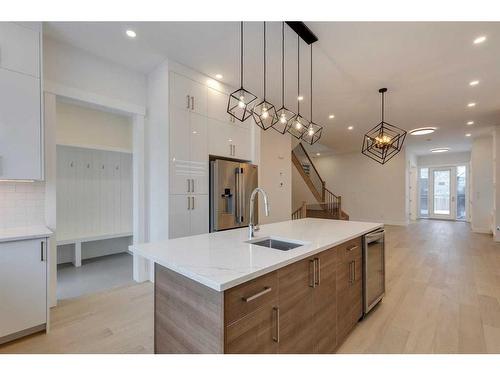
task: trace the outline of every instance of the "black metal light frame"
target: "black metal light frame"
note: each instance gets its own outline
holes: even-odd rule
[[[362,153],[370,158],[383,165],[393,158],[397,153],[401,152],[407,133],[405,130],[385,122],[384,115],[384,108],[385,104],[384,100],[384,96],[387,91],[387,88],[381,88],[378,92],[382,94],[381,105],[381,113],[382,121],[367,132],[364,136],[362,148]]]
[[[243,87],[243,76],[244,72],[243,57],[243,45],[244,41],[243,34],[243,20],[240,24],[240,39],[241,37],[240,46],[241,51],[240,58],[240,88],[232,93],[230,94],[228,102],[227,111],[230,115],[241,122],[243,122],[251,116],[252,112],[250,108],[251,104],[254,103],[257,97]]]
[[[266,22],[264,22],[264,34],[263,41],[264,45],[263,54],[263,64],[264,62],[263,71],[263,100],[259,103],[254,106],[252,110],[252,115],[255,122],[261,129],[266,130],[272,127],[278,120],[276,111],[275,106],[266,99]]]
[[[313,63],[312,46],[312,42],[310,45],[310,121],[307,131],[302,135],[302,140],[312,145],[318,141],[321,137],[323,129],[321,125],[314,123],[313,118]]]
[[[292,111],[285,106],[285,94],[284,96],[285,88],[285,53],[284,44],[285,46],[284,22],[282,22],[282,93],[281,108],[277,110],[277,117],[278,121],[274,124],[272,128],[276,131],[284,135],[292,125],[297,115]]]
[[[300,114],[300,100],[299,102],[298,97],[300,94],[300,45],[299,34],[297,34],[297,109],[297,114],[291,126],[287,130],[289,134],[300,140],[307,129],[309,122],[307,119]]]

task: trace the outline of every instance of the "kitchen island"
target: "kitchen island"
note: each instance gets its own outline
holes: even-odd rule
[[[247,228],[238,229],[131,246],[130,251],[155,262],[155,353],[333,353],[362,316],[362,236],[384,226],[378,223],[372,223],[309,218],[263,225],[250,242]],[[298,247],[285,251],[253,244],[266,239],[288,242]]]

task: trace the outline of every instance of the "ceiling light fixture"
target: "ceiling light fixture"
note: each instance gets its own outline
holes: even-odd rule
[[[305,98],[301,95],[299,95],[297,98],[298,101],[301,101]]]
[[[467,125],[471,126],[469,125],[474,125],[474,121],[469,121],[468,120]]]
[[[348,128],[348,130],[352,130],[355,128],[352,126],[348,126],[347,130]]]
[[[219,80],[221,80],[223,77],[223,75],[218,73],[218,74],[215,75],[215,78]]]
[[[303,134],[302,139],[311,145],[315,143],[321,138],[323,127],[313,121],[313,49],[313,45],[311,42],[310,47],[310,122],[307,131]]]
[[[420,128],[414,129],[409,131],[409,134],[416,136],[430,134],[434,132],[435,132],[436,128],[434,127],[422,127],[424,128]]]
[[[474,80],[470,82],[469,85],[471,86],[475,86],[479,84],[479,80]]]
[[[316,153],[316,156],[321,156],[321,154],[320,153]]]
[[[471,137],[472,134],[470,133],[466,133],[465,136],[467,137]]]
[[[254,106],[252,110],[252,115],[255,122],[261,129],[266,130],[273,126],[278,120],[276,110],[273,104],[272,104],[266,100],[266,22],[263,22],[263,85],[263,100],[259,103]]]
[[[336,117],[332,114],[330,114],[329,117],[329,119],[333,119]]]
[[[475,107],[476,105],[476,103],[474,102],[470,102],[472,103],[468,103],[467,106],[468,107]]]
[[[381,94],[381,122],[366,133],[363,140],[362,153],[374,160],[383,165],[395,156],[402,149],[407,132],[404,130],[398,127],[385,122],[384,117],[384,96],[387,91],[387,88],[378,89]]]
[[[291,127],[296,116],[296,114],[285,106],[285,52],[284,48],[285,44],[284,23],[282,21],[282,52],[281,50],[282,58],[282,64],[281,68],[282,76],[282,87],[281,108],[277,111],[277,115],[278,121],[274,124],[272,128],[282,134],[286,133],[289,127]]]
[[[301,139],[303,135],[307,129],[308,122],[300,113],[300,106],[301,96],[299,95],[300,91],[300,43],[299,36],[297,33],[297,96],[297,114],[293,122],[292,126],[288,128],[288,132],[297,139]]]
[[[136,38],[137,35],[135,31],[130,29],[126,30],[126,35],[130,38]]]
[[[448,148],[433,148],[435,149],[431,149],[430,152],[435,153],[441,153],[450,151],[450,149]]]
[[[241,22],[240,26],[240,88],[232,93],[229,97],[227,111],[231,116],[240,121],[243,122],[250,117],[252,113],[249,107],[257,98],[255,95],[243,88],[243,78],[244,68],[243,61],[244,63],[243,54],[243,44],[244,40],[243,35],[243,22]]]
[[[487,39],[486,36],[480,36],[475,39],[474,39],[473,43],[475,44],[479,44],[484,42]]]

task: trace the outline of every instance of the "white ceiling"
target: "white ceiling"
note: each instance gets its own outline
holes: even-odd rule
[[[314,120],[325,127],[322,143],[338,153],[360,150],[363,133],[380,122],[380,100],[378,89],[386,86],[389,90],[386,100],[386,121],[407,130],[425,126],[436,126],[439,130],[430,136],[408,136],[408,147],[418,154],[425,154],[433,147],[449,147],[454,151],[469,150],[472,138],[487,132],[491,126],[500,125],[500,23],[458,22],[306,22],[320,40],[314,46],[314,90],[313,94]],[[224,74],[222,81],[234,86],[239,85],[239,22],[48,22],[45,26],[45,34],[146,74],[167,57],[213,77],[217,73]],[[245,87],[262,97],[262,23],[245,23]],[[279,106],[280,102],[281,22],[268,23],[268,98]],[[287,26],[286,31],[286,104],[292,109],[296,109],[297,37]],[[300,111],[309,118],[309,48],[301,42],[301,92],[305,98]],[[137,38],[131,41],[123,32],[129,27],[137,32]],[[486,43],[475,45],[471,42],[479,35],[488,35]],[[478,86],[470,87],[468,82],[475,79],[481,80]],[[467,108],[467,103],[473,101],[477,103],[476,108]],[[475,126],[465,126],[468,120],[474,120]],[[327,119],[330,113],[336,114],[333,120]],[[473,133],[471,139],[464,136],[468,132]],[[355,126],[353,131],[347,131],[349,125]]]

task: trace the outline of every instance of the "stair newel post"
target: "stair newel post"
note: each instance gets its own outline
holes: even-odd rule
[[[301,213],[301,218],[306,218],[307,216],[307,209],[306,202],[304,201],[302,202]]]

